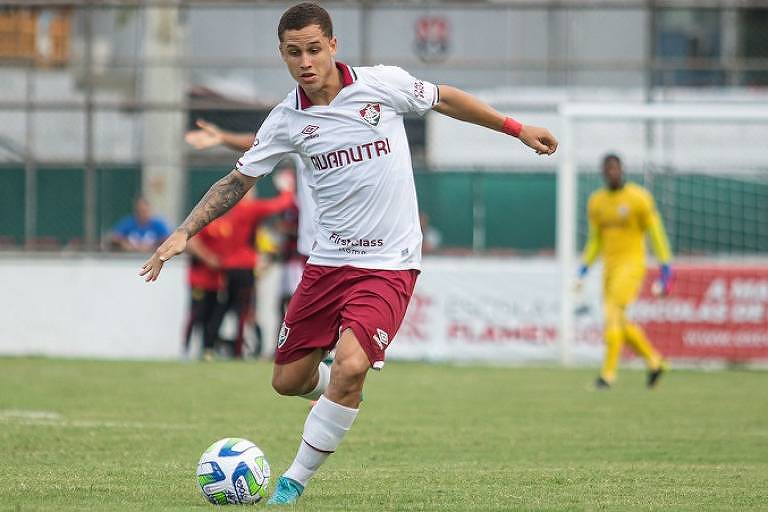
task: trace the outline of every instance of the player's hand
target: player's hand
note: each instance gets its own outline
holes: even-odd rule
[[[186,133],[184,138],[186,142],[197,149],[206,149],[223,144],[223,131],[216,125],[200,119],[195,122],[200,129],[198,130],[191,130]]]
[[[578,276],[574,281],[572,287],[572,291],[574,299],[574,313],[578,316],[587,315],[590,311],[590,305],[586,300],[584,291],[585,285],[585,279],[588,269],[587,265],[582,265],[579,270]]]
[[[284,170],[277,172],[273,179],[274,184],[276,189],[281,193],[288,192],[294,193],[296,188],[296,182],[295,178],[293,174],[290,170]]]
[[[144,264],[139,272],[139,276],[145,276],[145,282],[156,281],[163,266],[164,262],[181,253],[185,250],[187,242],[187,234],[184,230],[177,229],[160,245],[154,253]]]
[[[545,128],[529,125],[523,125],[518,138],[525,144],[535,150],[538,155],[552,155],[556,150],[558,145],[558,141],[551,132]]]
[[[572,288],[573,293],[578,297],[582,294],[584,286],[584,281],[589,269],[588,265],[582,264],[579,269],[577,277],[574,281]]]
[[[670,266],[666,264],[661,265],[660,278],[653,283],[651,289],[652,294],[657,297],[664,297],[670,294],[671,289],[672,271]]]

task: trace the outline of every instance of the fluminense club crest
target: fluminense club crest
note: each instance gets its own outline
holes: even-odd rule
[[[359,111],[362,118],[372,126],[377,126],[379,122],[381,115],[380,110],[381,112],[380,103],[369,103]]]
[[[290,328],[286,326],[285,322],[283,322],[280,329],[278,337],[277,348],[281,348],[287,340],[288,336],[290,332]]]
[[[425,62],[443,62],[448,56],[450,45],[450,27],[448,19],[442,16],[437,16],[427,15],[418,19],[415,26],[415,51],[419,58]]]

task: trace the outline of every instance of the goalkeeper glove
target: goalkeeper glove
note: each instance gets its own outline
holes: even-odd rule
[[[669,293],[671,288],[672,272],[671,267],[667,264],[662,264],[660,271],[660,275],[659,279],[655,282],[652,288],[652,293],[656,296],[667,296]]]
[[[588,271],[588,266],[583,263],[579,269],[578,274],[573,286],[573,292],[578,296],[582,293],[584,279]]]

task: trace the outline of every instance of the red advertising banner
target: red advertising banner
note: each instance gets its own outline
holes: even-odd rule
[[[567,333],[561,346],[559,332],[562,309],[560,299],[562,274],[555,260],[534,258],[529,260],[492,261],[457,259],[431,260],[419,280],[406,317],[388,356],[404,359],[509,362],[557,362],[566,349],[571,362],[598,365],[604,354],[601,268],[595,268],[587,278],[581,298],[575,303],[573,333]],[[644,327],[652,343],[666,359],[696,361],[768,361],[768,262],[747,265],[740,262],[679,262],[675,263],[671,295],[657,298],[650,290],[659,273],[651,267],[638,299],[630,308],[628,317]],[[624,354],[631,357],[632,351],[627,347]]]
[[[665,298],[654,297],[651,291],[651,284],[658,276],[658,272],[650,272],[641,292],[639,300],[631,307],[631,317],[645,328],[649,337],[665,357],[687,359],[715,359],[737,361],[761,359],[768,360],[768,266],[737,266],[732,265],[684,265],[675,267],[671,294]]]

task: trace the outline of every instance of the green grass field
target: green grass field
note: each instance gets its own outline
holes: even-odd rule
[[[646,391],[642,372],[623,371],[619,387],[609,392],[589,392],[593,371],[577,370],[460,367],[389,363],[383,373],[370,375],[361,414],[340,449],[319,472],[295,510],[677,510],[768,510],[768,373],[672,371],[657,391]],[[275,396],[269,385],[270,366],[264,363],[174,363],[105,362],[0,358],[0,510],[20,511],[35,510],[202,510],[212,508],[199,494],[194,477],[198,457],[211,442],[230,435],[248,438],[264,448],[276,476],[291,462],[309,406],[305,400]]]

